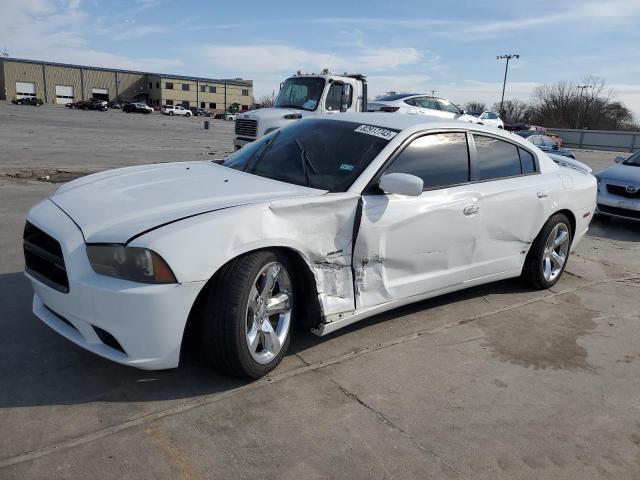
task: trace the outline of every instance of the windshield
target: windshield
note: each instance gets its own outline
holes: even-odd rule
[[[283,85],[274,104],[275,107],[301,109],[311,111],[315,110],[319,103],[324,88],[325,82],[324,78],[312,77],[293,77],[286,80]]]
[[[640,151],[634,154],[621,163],[625,165],[640,167]]]
[[[256,175],[289,183],[336,192],[345,192],[370,163],[399,131],[337,120],[310,119],[301,121],[272,133],[243,147],[225,160],[224,166]]]

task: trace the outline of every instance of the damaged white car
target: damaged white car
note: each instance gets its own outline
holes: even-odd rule
[[[119,363],[151,370],[178,366],[185,331],[195,332],[212,363],[223,372],[249,378],[262,377],[279,363],[288,348],[293,324],[305,324],[320,336],[382,311],[459,289],[521,275],[535,288],[549,288],[560,279],[571,248],[584,236],[595,207],[596,178],[577,169],[560,166],[529,142],[493,128],[458,122],[435,122],[416,117],[364,113],[305,119],[255,141],[227,158],[223,165],[210,162],[192,162],[132,167],[94,174],[68,183],[30,211],[24,233],[25,270],[35,290],[32,310],[52,329],[88,350]]]

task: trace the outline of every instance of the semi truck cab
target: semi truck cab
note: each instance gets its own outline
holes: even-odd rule
[[[273,107],[246,112],[237,115],[235,123],[235,137],[233,143],[236,150],[270,132],[308,116],[327,114],[337,114],[345,112],[362,112],[367,110],[367,91],[366,76],[359,74],[349,74],[335,75],[324,69],[321,74],[309,74],[299,71],[294,75],[283,82]]]

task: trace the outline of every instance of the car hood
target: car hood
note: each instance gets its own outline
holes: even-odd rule
[[[125,243],[134,237],[168,223],[208,212],[247,204],[295,197],[321,195],[324,191],[281,182],[238,171],[209,162],[180,162],[132,167],[102,172],[75,180],[59,188],[49,199],[59,207],[78,225],[88,243]]]
[[[640,167],[621,164],[612,165],[612,166],[598,173],[597,176],[603,179],[611,180],[635,184],[640,184]]]

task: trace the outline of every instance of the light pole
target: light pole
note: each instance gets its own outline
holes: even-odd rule
[[[576,124],[575,129],[578,129],[581,109],[581,100],[584,90],[588,89],[589,88],[593,88],[593,85],[583,84],[585,85],[577,85],[576,88],[580,89],[580,92],[578,106],[578,110],[576,118]]]
[[[518,59],[520,54],[507,54],[505,55],[500,55],[496,57],[499,60],[506,59],[505,71],[504,76],[501,101],[500,104],[500,115],[503,119],[504,115],[503,105],[506,83],[509,61],[513,58]]]

